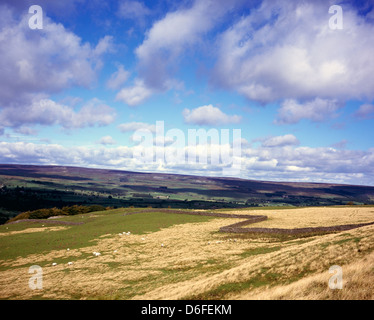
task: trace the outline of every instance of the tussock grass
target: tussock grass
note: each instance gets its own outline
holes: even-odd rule
[[[0,299],[7,299],[232,299],[325,299],[374,298],[372,285],[365,285],[366,278],[372,281],[373,263],[374,225],[337,233],[284,237],[272,237],[218,233],[219,228],[241,220],[230,218],[223,218],[150,212],[123,216],[137,209],[118,209],[79,216],[63,217],[61,221],[84,221],[82,225],[64,226],[21,223],[7,226],[0,226]],[[323,225],[367,222],[374,221],[372,208],[310,208],[309,214],[307,208],[291,210],[268,210],[265,214],[272,216],[270,228],[287,225],[291,227],[304,227],[318,221]],[[328,268],[335,264],[343,266],[345,286],[340,292],[327,291]],[[43,267],[43,290],[32,291],[28,287],[28,267],[35,264]],[[128,237],[117,233],[131,231]],[[98,258],[93,255],[94,251],[102,253]],[[74,262],[69,267],[66,262]],[[244,209],[239,211],[248,214]]]

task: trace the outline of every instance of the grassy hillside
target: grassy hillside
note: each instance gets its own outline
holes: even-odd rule
[[[20,222],[0,226],[0,299],[230,299],[298,299],[374,299],[372,264],[373,260],[374,225],[339,232],[309,236],[296,235],[285,238],[274,235],[250,235],[223,233],[217,231],[223,226],[240,221],[240,219],[211,217],[159,212],[146,212],[127,208],[90,213],[33,222]],[[269,227],[284,227],[291,228],[311,226],[324,226],[374,221],[374,207],[351,207],[311,208],[276,210],[220,210],[220,212],[242,214],[268,214],[269,220],[262,222]],[[328,289],[329,268],[336,264],[343,268],[344,287],[341,291]],[[28,271],[31,265],[39,265],[43,271],[43,290],[31,290],[27,284],[31,276]],[[92,252],[100,252],[100,256],[95,256]]]
[[[117,234],[130,231],[132,234],[139,235],[160,230],[162,228],[166,228],[175,224],[181,224],[191,222],[201,222],[208,221],[210,217],[200,216],[182,215],[162,213],[152,213],[130,214],[140,210],[134,209],[115,209],[73,216],[61,217],[48,221],[23,221],[19,223],[10,224],[0,227],[0,260],[10,259],[18,257],[25,257],[32,253],[35,254],[43,254],[55,250],[68,248],[72,249],[88,247],[99,240],[98,236]],[[60,232],[50,232],[51,230]],[[70,224],[63,224],[67,222]]]

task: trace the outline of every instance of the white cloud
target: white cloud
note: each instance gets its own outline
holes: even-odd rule
[[[71,107],[57,103],[49,99],[43,99],[39,100],[35,100],[29,105],[24,106],[21,113],[19,108],[4,108],[0,114],[0,122],[9,127],[21,128],[26,125],[59,125],[66,129],[80,128],[97,125],[102,126],[108,125],[114,121],[116,115],[114,110],[97,99],[93,99],[84,104],[79,111],[76,111]]]
[[[316,98],[317,99],[303,103],[299,103],[293,99],[288,99],[284,101],[278,111],[277,120],[276,118],[275,123],[280,124],[291,124],[296,123],[303,119],[307,119],[311,120],[315,122],[321,122],[334,117],[337,115],[337,110],[342,106],[335,100],[331,100]]]
[[[98,43],[93,50],[93,56],[98,58],[99,57],[106,53],[111,52],[114,50],[113,47],[113,37],[107,35],[100,39]]]
[[[321,148],[299,147],[284,146],[284,147],[270,149],[261,147],[257,148],[250,148],[243,150],[244,165],[242,170],[249,173],[247,177],[264,179],[265,176],[267,180],[298,181],[324,182],[347,183],[373,185],[370,181],[374,175],[372,167],[374,160],[374,150],[363,151],[347,150],[339,150],[332,148]],[[257,164],[264,165],[263,171],[258,168]],[[271,169],[271,164],[276,162],[276,166]],[[255,162],[257,167],[252,167]]]
[[[132,132],[143,129],[151,131],[153,133],[157,132],[156,131],[156,125],[142,122],[132,122],[128,123],[124,123],[118,126],[121,132],[125,133],[126,132]]]
[[[123,18],[128,19],[138,20],[138,21],[142,22],[144,18],[152,13],[152,12],[144,3],[137,1],[133,1],[125,0],[120,2],[118,11],[118,15]]]
[[[34,32],[28,28],[28,22],[29,16],[26,9],[20,20],[15,19],[13,13],[8,7],[0,16],[0,67],[2,74],[0,80],[0,108],[20,108],[27,104],[37,96],[43,96],[63,90],[72,86],[90,86],[96,79],[97,73],[102,64],[101,56],[112,49],[112,40],[111,36],[104,36],[95,47],[88,43],[83,43],[80,37],[69,31],[61,24],[56,23],[46,16],[43,20],[43,29]],[[1,19],[6,15],[6,20]]]
[[[350,142],[344,139],[340,141],[331,145],[332,148],[339,149],[345,149],[347,145]]]
[[[106,145],[112,145],[116,144],[116,141],[110,136],[106,136],[102,137],[97,143],[99,144]]]
[[[190,50],[195,50],[200,46],[204,46],[204,40],[206,36],[222,19],[231,9],[246,1],[242,0],[234,0],[229,2],[221,0],[194,0],[191,5],[186,6],[186,3],[178,4],[179,7],[175,11],[169,12],[161,19],[155,22],[147,32],[144,41],[137,47],[135,51],[138,61],[139,79],[141,86],[137,85],[124,91],[125,103],[129,101],[132,105],[141,103],[144,99],[139,99],[141,102],[131,100],[128,96],[139,96],[139,94],[134,94],[135,89],[143,94],[145,90],[147,97],[155,93],[169,90],[174,86],[169,83],[175,82],[174,75],[177,71],[181,61],[185,58]],[[139,5],[134,3],[133,5],[137,9],[131,8],[127,10],[136,12],[143,12]]]
[[[241,159],[241,177],[245,178],[272,181],[299,181],[354,184],[367,185],[373,185],[374,173],[374,149],[366,151],[346,150],[339,150],[332,148],[325,148],[295,147],[287,145],[282,147],[272,148],[263,147],[253,148],[249,147],[242,150]],[[215,176],[222,175],[222,163],[202,163],[197,162],[193,164],[186,162],[184,158],[169,156],[168,161],[146,163],[136,156],[139,147],[97,147],[93,148],[85,147],[66,147],[56,144],[40,144],[21,142],[0,142],[0,163],[50,164],[69,165],[92,167],[115,168],[126,170],[194,174],[207,176],[211,175]],[[205,153],[209,147],[216,153],[227,146],[203,145],[198,145],[195,151],[199,156]],[[165,148],[169,155],[178,154],[176,145],[172,143]],[[182,146],[184,152],[188,152],[188,146]]]
[[[215,52],[211,58],[217,58],[215,66],[211,74],[211,82],[218,86],[234,90],[251,100],[267,103],[288,100],[298,101],[303,104],[316,98],[340,102],[351,99],[374,99],[373,84],[374,62],[370,55],[374,48],[374,26],[357,13],[349,4],[344,4],[344,30],[331,30],[328,23],[329,19],[328,6],[325,1],[296,2],[281,0],[272,1],[266,0],[250,10],[248,15],[233,21],[235,22],[219,35],[215,42],[210,41],[209,35],[233,8],[240,9],[242,1],[225,2],[221,1],[204,1],[194,0],[190,6],[180,5],[178,9],[167,14],[149,29],[142,44],[137,47],[135,51],[138,61],[139,78],[133,87],[124,88],[116,98],[131,106],[140,104],[157,92],[170,90],[169,83],[186,57],[197,50],[210,46],[209,52]]]
[[[121,85],[123,85],[124,82],[126,82],[130,75],[130,73],[129,72],[125,70],[123,65],[118,66],[118,70],[112,74],[110,78],[107,82],[107,87],[111,89],[115,90],[119,89]]]
[[[183,112],[184,121],[189,124],[206,125],[219,125],[237,123],[241,122],[241,116],[235,115],[228,115],[224,113],[218,108],[211,105],[202,106],[191,110],[189,109],[184,109]]]
[[[370,104],[364,104],[359,107],[359,108],[354,114],[355,117],[359,119],[369,119],[374,117],[374,105]]]
[[[265,147],[271,147],[269,148],[276,147],[281,147],[288,146],[297,145],[300,143],[298,139],[293,135],[292,134],[288,134],[286,135],[273,137],[269,138],[262,142],[262,146]]]
[[[132,152],[127,147],[107,148],[103,147],[99,148],[91,149],[87,147],[74,147],[70,148],[55,144],[39,144],[20,142],[12,143],[0,142],[0,161],[7,162],[33,164],[51,164],[74,165],[108,167],[115,166],[120,162],[123,166],[127,161],[130,166],[131,164]]]
[[[24,126],[20,126],[22,127],[17,128],[16,127],[14,131],[21,134],[26,135],[36,135],[38,132],[35,130],[31,128]]]
[[[330,30],[328,23],[330,16],[328,12],[329,5],[324,1],[313,1],[308,2],[264,0],[262,4],[225,31],[219,38],[218,59],[211,80],[216,84],[236,91],[250,99],[265,103],[288,99],[303,101],[312,100],[316,97],[326,100],[374,99],[374,88],[374,61],[371,54],[374,50],[374,26],[356,13],[347,2],[342,4],[344,13],[344,28],[340,30]]]
[[[116,96],[116,101],[121,101],[125,103],[130,106],[135,106],[140,104],[147,100],[155,91],[146,86],[145,86],[144,82],[140,80],[136,80],[134,86],[130,87],[123,88]]]
[[[207,31],[213,26],[212,21],[212,13],[207,10],[212,7],[211,1],[196,1],[191,8],[185,8],[169,13],[162,19],[156,22],[147,33],[146,38],[140,46],[135,51],[139,61],[139,68],[143,79],[147,85],[156,89],[165,89],[165,82],[169,77],[168,70],[171,65],[181,54],[187,48],[198,41],[202,33]]]

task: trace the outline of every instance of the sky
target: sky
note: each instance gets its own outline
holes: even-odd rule
[[[121,0],[106,1],[70,0],[61,1],[43,0],[2,0],[0,4],[0,164],[60,165],[151,172],[214,176],[225,176],[268,181],[291,181],[374,185],[374,1],[335,1],[233,0],[143,1]]]

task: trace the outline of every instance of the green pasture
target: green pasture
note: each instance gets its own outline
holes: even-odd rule
[[[129,231],[133,234],[143,234],[157,231],[164,228],[179,224],[210,221],[213,217],[178,214],[159,212],[146,212],[130,215],[123,215],[126,213],[141,211],[141,209],[115,209],[110,210],[60,218],[57,221],[83,222],[83,224],[77,225],[67,225],[65,230],[49,232],[39,232],[15,234],[4,236],[1,235],[3,233],[22,230],[29,228],[59,226],[59,224],[49,224],[43,221],[33,222],[22,222],[14,224],[6,224],[0,226],[0,265],[2,260],[3,261],[20,257],[25,257],[31,254],[41,254],[41,253],[70,248],[75,249],[94,245],[100,236],[110,234],[116,234]]]

